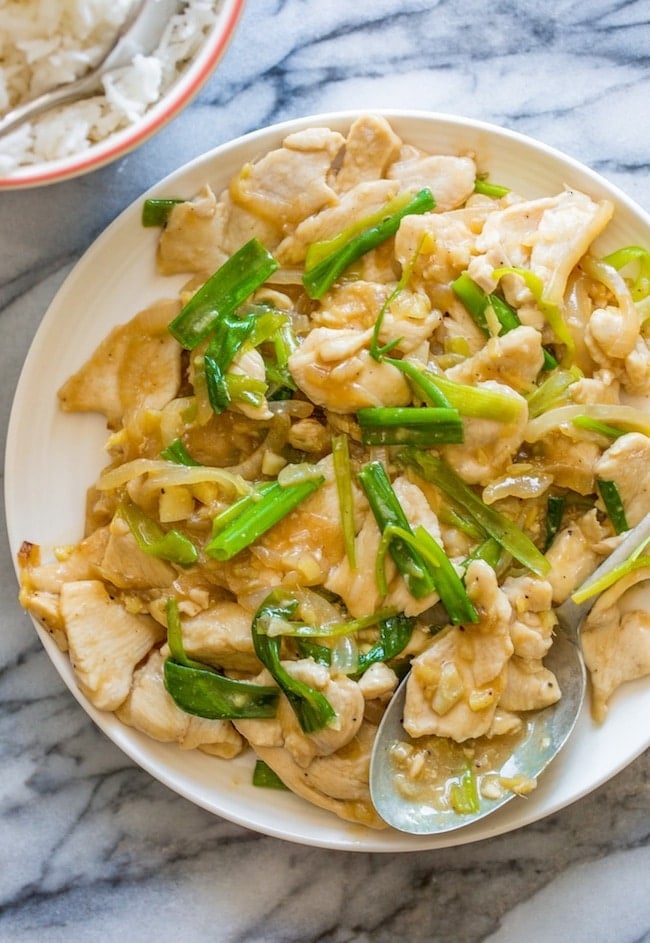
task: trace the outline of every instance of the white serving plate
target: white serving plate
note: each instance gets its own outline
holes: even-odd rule
[[[315,125],[328,126],[345,132],[358,111],[306,117],[254,132],[210,152],[171,174],[125,210],[85,253],[54,298],[34,338],[17,387],[8,432],[5,479],[8,532],[14,558],[23,539],[42,545],[45,560],[51,547],[81,538],[85,492],[105,462],[103,448],[107,433],[102,416],[61,414],[55,393],[67,377],[83,363],[112,326],[124,322],[153,300],[173,295],[184,279],[163,278],[155,272],[154,255],[158,232],[141,228],[140,217],[143,196],[192,196],[207,180],[217,192],[242,165],[279,145],[286,134]],[[139,766],[188,800],[231,821],[266,834],[309,845],[348,850],[382,852],[430,849],[467,843],[509,832],[557,811],[589,793],[633,761],[650,745],[650,684],[645,680],[628,684],[615,695],[607,721],[598,727],[585,710],[569,743],[529,797],[515,800],[487,819],[445,835],[427,837],[406,835],[392,830],[376,831],[344,822],[290,794],[252,787],[250,780],[253,762],[250,755],[227,761],[153,741],[93,707],[78,690],[67,656],[61,653],[47,633],[35,622],[35,627],[52,662],[75,697],[103,732]],[[488,171],[491,179],[530,197],[556,192],[565,185],[586,191],[594,198],[608,197],[615,205],[615,217],[599,246],[604,252],[626,244],[650,244],[650,217],[604,178],[554,149],[507,130],[472,120],[424,112],[384,111],[403,140],[440,153],[474,152],[481,171]]]

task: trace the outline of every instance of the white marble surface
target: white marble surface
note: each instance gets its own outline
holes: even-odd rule
[[[80,941],[209,941],[359,943],[405,939],[412,941],[626,943],[650,941],[650,758],[646,755],[588,797],[555,816],[510,835],[457,848],[389,855],[311,849],[262,836],[198,810],[136,768],[91,723],[53,670],[28,619],[18,608],[12,562],[3,536],[0,631],[0,942],[73,943]],[[482,118],[532,135],[591,165],[649,209],[650,5],[647,0],[545,0],[375,0],[372,4],[309,0],[251,0],[221,67],[190,108],[140,151],[87,177],[41,190],[0,195],[1,423],[3,441],[19,368],[41,318],[63,277],[100,230],[150,184],[204,150],[248,130],[289,117],[353,107],[415,107]]]

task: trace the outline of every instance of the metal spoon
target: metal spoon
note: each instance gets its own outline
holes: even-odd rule
[[[499,775],[505,777],[523,776],[535,780],[555,757],[567,741],[575,725],[584,701],[586,685],[586,672],[579,641],[580,626],[600,594],[596,594],[578,606],[570,598],[556,609],[559,629],[544,663],[556,676],[563,695],[557,703],[532,715],[526,733],[502,768]],[[370,793],[375,808],[386,823],[403,832],[426,835],[448,832],[471,824],[495,811],[513,798],[515,793],[506,789],[499,798],[491,799],[480,797],[479,811],[465,814],[440,810],[424,801],[411,800],[402,795],[396,785],[395,769],[391,759],[391,747],[398,741],[412,742],[402,726],[408,676],[396,691],[378,728],[370,763]],[[650,535],[650,513],[641,522],[631,529],[619,545],[583,584],[585,588],[626,560]]]
[[[101,91],[103,76],[108,72],[131,63],[137,52],[147,56],[157,47],[171,16],[178,11],[179,0],[139,0],[132,9],[116,36],[113,43],[97,65],[77,80],[51,89],[7,112],[0,120],[0,136],[4,136],[32,118],[55,107],[74,100],[80,100]]]

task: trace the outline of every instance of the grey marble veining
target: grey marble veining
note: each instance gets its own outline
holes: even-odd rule
[[[138,769],[93,725],[60,680],[17,602],[13,568],[4,538],[0,574],[3,603],[0,624],[0,942],[67,943],[122,940],[244,943],[408,941],[628,943],[650,942],[650,758],[643,756],[595,792],[558,814],[512,834],[457,848],[392,855],[330,851],[289,844],[248,831],[196,808]],[[4,193],[0,197],[1,432],[3,448],[12,395],[24,356],[46,308],[70,268],[105,225],[155,181],[200,153],[241,133],[286,118],[343,108],[412,107],[476,117],[527,133],[582,160],[650,209],[650,2],[540,0],[376,0],[371,4],[308,0],[251,0],[219,70],[189,108],[151,141],[121,161],[83,178],[40,190]]]

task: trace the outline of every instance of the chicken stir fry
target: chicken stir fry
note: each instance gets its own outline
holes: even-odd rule
[[[649,508],[650,419],[634,402],[650,393],[648,252],[629,246],[602,258],[593,247],[614,212],[610,203],[573,190],[529,200],[486,178],[480,154],[430,155],[402,140],[383,118],[365,115],[344,134],[321,127],[290,135],[277,149],[241,169],[221,194],[211,189],[146,203],[144,223],[161,226],[156,259],[161,274],[187,274],[181,297],[162,300],[113,331],[59,393],[63,411],[96,411],[106,417],[108,464],[87,494],[85,535],[49,562],[35,542],[21,549],[21,602],[68,652],[80,687],[91,703],[154,738],[228,760],[248,749],[256,756],[258,777],[271,776],[303,798],[349,821],[382,828],[369,796],[368,765],[376,728],[401,676],[411,667],[404,725],[411,737],[441,737],[460,744],[512,735],[531,711],[543,710],[563,695],[543,660],[553,642],[555,611]],[[601,598],[584,630],[584,648],[592,679],[594,716],[602,720],[617,686],[650,672],[650,616],[638,593],[650,571],[637,567]]]

